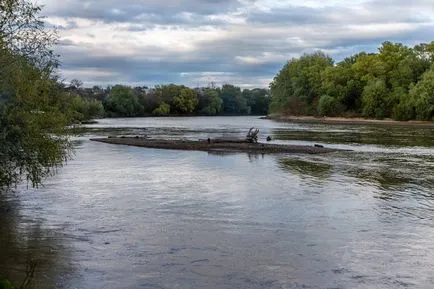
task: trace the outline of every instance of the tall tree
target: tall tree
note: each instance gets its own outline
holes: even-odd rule
[[[143,109],[139,101],[138,97],[134,94],[132,89],[129,87],[120,85],[116,85],[111,89],[109,94],[104,101],[106,109],[108,114],[112,116],[124,116],[128,117],[137,116]]]
[[[44,24],[39,15],[41,8],[29,1],[19,0],[0,0],[0,93],[2,100],[0,104],[0,189],[8,188],[21,181],[23,177],[34,185],[40,184],[43,178],[53,172],[53,168],[63,162],[70,152],[70,145],[65,128],[68,121],[66,115],[61,112],[61,98],[57,96],[62,93],[61,87],[53,76],[53,72],[57,65],[57,60],[51,48],[56,41],[55,35],[49,30],[44,28]]]
[[[279,72],[270,85],[271,95],[272,95],[271,106],[272,111],[284,110],[292,114],[315,114],[317,103],[322,93],[321,80],[323,71],[327,68],[333,66],[333,60],[322,52],[318,51],[311,54],[306,54],[297,59],[290,60]]]
[[[198,99],[197,95],[195,91],[189,88],[182,88],[179,93],[179,94],[175,96],[172,100],[176,110],[181,113],[191,114],[195,109],[198,103]]]

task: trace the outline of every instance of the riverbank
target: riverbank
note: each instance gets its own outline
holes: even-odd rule
[[[398,121],[390,119],[377,120],[377,119],[354,118],[336,117],[325,117],[303,116],[294,116],[274,115],[270,115],[264,118],[269,119],[276,121],[287,122],[310,123],[336,124],[360,125],[361,124],[387,125],[417,126],[430,127],[434,127],[434,121],[418,121],[414,120],[408,121]]]
[[[95,138],[90,140],[93,141],[118,145],[124,145],[159,149],[182,150],[217,152],[239,152],[263,154],[282,153],[313,154],[320,154],[338,151],[338,149],[327,148],[318,146],[285,145],[241,142],[218,142],[198,141],[150,139],[135,137],[114,137],[112,138]]]

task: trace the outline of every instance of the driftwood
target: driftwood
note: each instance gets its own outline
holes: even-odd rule
[[[246,136],[246,141],[249,143],[257,143],[258,141],[258,139],[259,129],[254,129],[254,127],[251,127],[247,135]]]
[[[208,138],[207,140],[208,144],[215,143],[251,143],[255,144],[258,143],[258,139],[259,129],[255,129],[252,127],[247,134],[245,138],[246,139],[234,138],[218,138],[212,139]]]

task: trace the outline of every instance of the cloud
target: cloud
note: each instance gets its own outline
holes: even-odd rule
[[[383,41],[390,40],[410,45],[434,40],[434,7],[430,0],[355,0],[351,1],[335,0],[324,1],[316,0],[166,0],[126,0],[122,1],[106,0],[42,0],[49,25],[58,27],[61,37],[57,50],[62,56],[62,73],[66,79],[81,78],[86,85],[119,83],[149,85],[171,82],[187,84],[193,86],[204,85],[212,81],[219,83],[227,82],[245,86],[265,86],[288,59],[319,49],[323,50],[338,60],[362,50],[373,52]]]

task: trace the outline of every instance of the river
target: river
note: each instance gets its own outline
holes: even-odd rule
[[[434,288],[434,131],[432,127],[414,127],[408,126],[298,124],[261,120],[256,117],[199,117],[195,118],[153,118],[103,119],[97,124],[88,126],[88,132],[74,140],[75,155],[37,190],[21,186],[0,200],[0,274],[14,280],[22,280],[28,260],[35,260],[37,265],[32,288],[272,288]],[[250,127],[259,127],[262,142],[269,134],[275,143],[321,145],[353,150],[322,155],[279,155],[217,154],[201,152],[161,150],[104,144],[89,141],[90,137],[126,134],[139,134],[154,137],[194,139],[245,135]]]

